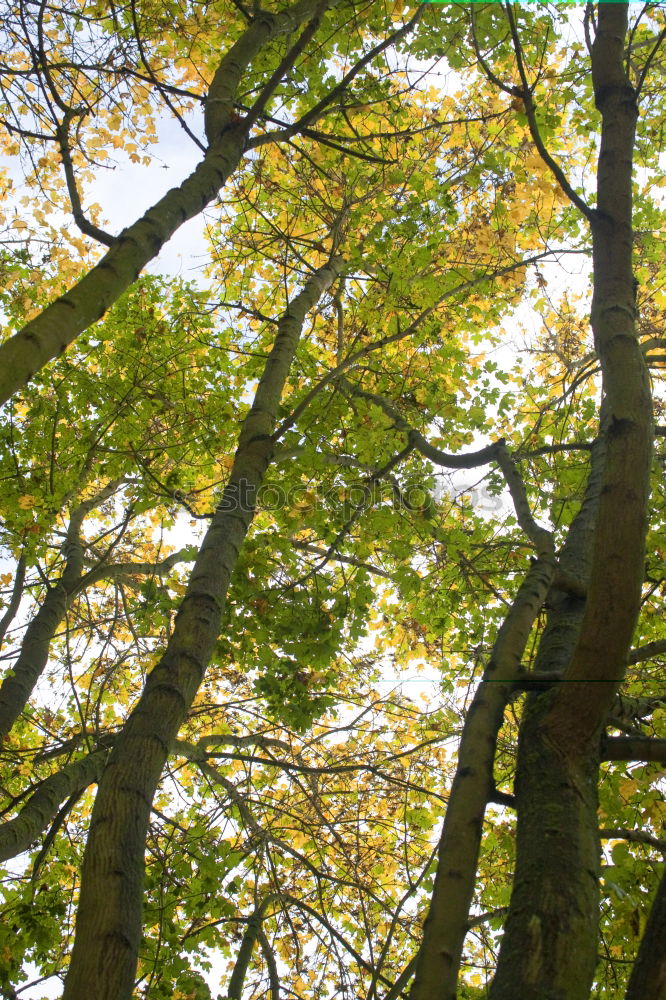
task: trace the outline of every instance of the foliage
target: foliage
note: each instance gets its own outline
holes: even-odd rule
[[[277,998],[406,997],[435,883],[438,832],[466,772],[492,767],[475,828],[482,832],[471,901],[465,910],[458,997],[485,997],[496,968],[516,871],[515,769],[534,706],[544,704],[544,637],[566,604],[575,641],[589,570],[566,570],[585,548],[570,542],[593,493],[609,430],[600,403],[608,366],[589,330],[591,290],[599,298],[599,267],[589,276],[594,221],[582,209],[596,198],[601,109],[594,106],[589,47],[601,15],[551,6],[275,3],[268,14],[235,1],[108,4],[71,0],[61,5],[6,3],[0,76],[3,153],[24,168],[3,183],[0,306],[6,331],[0,361],[22,356],[0,428],[3,680],[0,686],[3,894],[0,928],[0,990],[6,995],[51,996],[72,966],[65,997]],[[657,4],[633,11],[626,47],[627,77],[642,93],[633,157],[637,336],[652,377],[657,430],[641,605],[626,674],[616,680],[596,741],[602,867],[598,967],[580,996],[623,997],[661,873],[664,633],[663,416],[663,200],[657,174],[662,147],[663,89]],[[107,168],[133,169],[158,191],[156,134],[166,113],[179,122],[192,149],[192,173],[132,226],[118,234],[112,207],[95,205],[95,180]],[[467,734],[503,653],[502,638],[542,557],[546,533],[562,564],[537,601],[499,710],[497,731],[464,764]],[[94,985],[72,940],[95,923],[89,901],[94,895],[124,934],[126,897],[135,897],[143,932],[127,939],[129,989],[111,957]],[[205,210],[210,254],[196,282],[141,272],[183,221]],[[104,802],[117,803],[117,847],[128,886],[115,898],[96,887],[95,838],[112,826]],[[179,704],[169,733],[146,701],[155,691]],[[129,786],[146,807],[146,831],[121,801]],[[634,740],[622,758],[618,737]]]

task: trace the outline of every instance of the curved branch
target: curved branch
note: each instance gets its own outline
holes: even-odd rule
[[[504,442],[500,440],[495,447],[496,451],[494,457],[502,472],[511,496],[519,525],[533,544],[538,554],[544,556],[554,556],[554,541],[552,533],[538,525],[531,512],[524,483],[516,464]]]
[[[522,48],[518,34],[515,18],[511,5],[507,3],[505,7],[512,37],[518,70],[521,82],[521,88],[514,88],[513,93],[520,97],[523,101],[529,129],[532,139],[541,158],[553,175],[563,192],[588,221],[592,222],[596,221],[596,213],[576,191],[570,183],[563,170],[547,149],[541,136],[536,118],[536,108],[533,96],[533,88],[529,85],[522,57]]]
[[[56,130],[56,138],[60,152],[64,171],[67,189],[72,209],[73,218],[77,226],[83,234],[108,247],[114,246],[116,238],[95,225],[85,216],[79,193],[69,145],[69,125],[72,115],[68,114]]]
[[[497,442],[471,453],[460,455],[447,453],[429,443],[423,435],[405,421],[400,414],[385,397],[368,391],[354,385],[344,378],[339,378],[339,383],[357,397],[365,399],[380,408],[391,419],[396,430],[406,433],[410,442],[415,449],[439,466],[454,469],[469,469],[484,465],[497,459],[497,449],[503,444],[503,440]]]
[[[449,454],[430,444],[420,432],[409,425],[395,408],[383,396],[361,389],[342,377],[339,383],[356,396],[363,398],[377,406],[392,420],[395,428],[407,434],[409,443],[425,457],[440,466],[457,469],[469,469],[495,461],[500,467],[512,498],[518,522],[539,553],[553,554],[553,540],[552,533],[538,525],[531,513],[524,483],[503,438],[475,452],[464,455]]]

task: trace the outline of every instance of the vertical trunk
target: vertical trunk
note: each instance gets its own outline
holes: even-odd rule
[[[660,881],[629,981],[624,1000],[666,1000],[666,872],[664,872]]]
[[[597,207],[592,218],[594,281],[591,319],[603,377],[605,458],[585,609],[578,636],[560,685],[529,700],[521,727],[516,784],[518,819],[515,883],[497,970],[490,994],[492,1000],[583,1000],[589,996],[597,958],[599,853],[596,806],[600,733],[613,698],[622,679],[639,608],[643,573],[652,430],[649,384],[636,333],[631,251],[632,243],[631,176],[636,110],[635,95],[624,71],[623,54],[627,23],[627,3],[598,5],[598,28],[592,52],[592,72],[596,103],[602,115]]]
[[[490,993],[492,1000],[571,1000],[587,1000],[597,958],[599,847],[596,816],[597,756],[593,752],[569,756],[549,740],[544,723],[557,689],[529,698],[521,725],[515,790],[518,812],[516,847],[517,858],[512,897],[496,974]]]
[[[531,516],[524,487],[513,463],[507,455],[499,460],[511,491],[519,521],[534,543],[539,557],[530,568],[498,633],[487,669],[467,713],[458,755],[458,763],[439,845],[437,870],[431,904],[424,925],[423,941],[418,953],[410,1000],[455,1000],[457,979],[475,885],[485,809],[493,787],[493,768],[497,737],[504,715],[505,706],[520,672],[522,656],[534,622],[543,605],[554,578],[555,562],[551,535],[536,525]]]
[[[567,829],[568,839],[555,838],[552,847],[558,854],[556,863],[539,883],[544,912],[551,920],[549,899],[557,899],[555,920],[560,921],[564,912],[571,920],[561,938],[564,949],[577,939],[581,922],[585,932],[589,921],[596,919],[596,876],[598,845],[595,827],[589,830],[586,815],[595,812],[596,760],[585,761],[591,773],[586,777],[569,774],[561,758],[552,759],[540,731],[542,706],[547,706],[553,694],[528,695],[520,737],[519,767],[514,788],[518,805],[518,850],[523,853],[530,852],[530,845],[544,841],[549,844],[554,831]],[[605,467],[605,442],[602,434],[593,447],[585,497],[559,554],[558,562],[561,569],[587,587],[589,583],[591,553]],[[549,595],[549,612],[533,669],[540,674],[561,675],[569,662],[578,639],[585,606],[584,600],[555,585]],[[558,971],[564,967],[559,953],[544,946],[553,936],[553,928],[541,923],[541,917],[528,909],[521,915],[525,949],[535,967],[541,963],[548,963],[550,968],[540,980],[547,979],[556,998]],[[528,867],[528,883],[540,881],[540,859],[537,855],[532,868]],[[524,983],[526,1000],[547,999],[542,982],[531,995]],[[585,983],[590,970],[584,967],[571,977]],[[521,972],[508,965],[506,976],[508,982]],[[588,867],[580,870],[579,857],[586,857]],[[574,872],[571,881],[562,878],[562,872]]]
[[[141,697],[116,741],[98,788],[84,859],[75,941],[63,1000],[125,1000],[131,996],[141,935],[145,839],[152,800],[168,753],[200,684],[217,640],[227,588],[241,545],[252,520],[256,495],[273,454],[272,434],[282,393],[298,342],[304,318],[339,274],[341,262],[335,261],[316,272],[284,313],[251,409],[242,426],[232,472],[197,559],[167,649],[149,677]]]
[[[627,20],[627,4],[600,4],[598,30],[592,53],[592,72],[596,102],[603,118],[598,169],[598,198],[592,226],[593,248],[593,293],[591,322],[602,373],[607,428],[602,430],[606,445],[605,471],[594,541],[587,602],[579,640],[566,673],[567,684],[562,687],[554,707],[552,726],[563,734],[573,722],[572,734],[582,746],[602,726],[618,685],[624,676],[631,640],[640,607],[644,570],[644,555],[653,433],[650,382],[636,332],[636,312],[632,260],[632,163],[637,111],[635,94],[625,74],[623,59]],[[576,681],[592,682],[580,689]]]
[[[268,904],[272,901],[273,897],[268,895],[259,905],[248,919],[246,929],[241,942],[235,964],[231,975],[227,992],[227,1000],[242,1000],[243,989],[250,964],[254,947],[261,934],[263,921]]]

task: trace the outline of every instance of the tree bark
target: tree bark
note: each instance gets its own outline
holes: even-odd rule
[[[22,553],[17,562],[11,596],[7,608],[0,621],[0,647],[1,649],[8,629],[16,615],[23,595],[25,579],[26,564],[25,555]]]
[[[341,261],[335,260],[314,273],[283,315],[250,411],[242,427],[230,479],[203,542],[165,654],[150,675],[138,703],[118,736],[99,785],[84,857],[74,948],[62,1000],[125,1000],[131,996],[142,930],[144,851],[151,804],[165,761],[204,675],[217,639],[228,585],[241,546],[253,518],[256,495],[273,456],[273,433],[282,394],[306,315],[340,273]]]
[[[236,960],[229,983],[226,1000],[242,1000],[243,989],[250,964],[255,944],[259,937],[267,907],[273,900],[273,896],[269,895],[260,903],[248,919],[246,929],[241,942]]]
[[[640,607],[652,442],[652,414],[648,377],[635,329],[636,314],[632,270],[632,158],[637,110],[635,96],[625,72],[623,59],[628,13],[627,4],[598,4],[598,27],[592,50],[592,73],[596,104],[602,115],[597,207],[592,214],[593,258],[593,298],[591,320],[603,377],[605,458],[585,609],[575,645],[561,684],[528,700],[520,732],[516,786],[518,816],[516,869],[514,887],[496,974],[490,992],[491,1000],[587,1000],[597,959],[599,854],[596,795],[601,731],[626,668],[631,639]]]
[[[661,877],[635,961],[626,991],[625,1000],[666,1000],[666,871]]]
[[[652,762],[666,762],[666,738],[660,738],[643,736],[635,737],[608,737],[602,741],[601,750],[601,760],[607,761],[612,760]]]

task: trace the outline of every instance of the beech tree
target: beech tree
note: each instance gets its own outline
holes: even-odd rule
[[[0,985],[5,994],[81,998],[329,998],[663,998],[665,981],[660,769],[663,762],[663,486],[659,473],[664,349],[659,170],[663,113],[660,5],[600,4],[579,9],[495,4],[388,4],[303,0],[295,4],[19,2],[3,7],[2,146],[12,168],[3,190],[2,310],[6,333],[0,346],[4,673],[0,685],[3,896]],[[151,147],[163,115],[177,120],[192,151],[192,171],[120,233],[111,207],[93,202],[99,172],[123,166],[156,177]],[[198,282],[142,272],[184,222],[205,212],[210,256]],[[426,665],[434,695],[420,702],[399,681]]]

